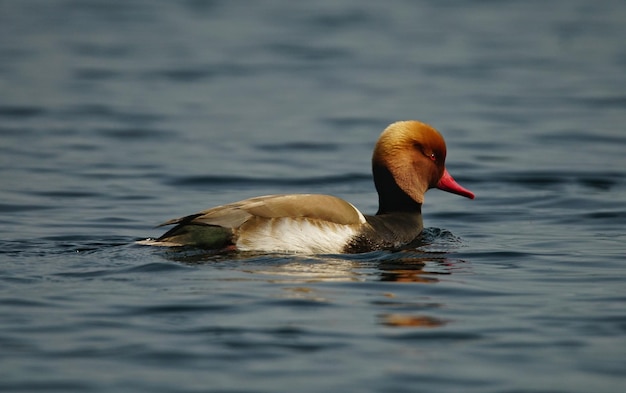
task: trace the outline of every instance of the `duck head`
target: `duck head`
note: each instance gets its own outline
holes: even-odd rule
[[[438,131],[426,124],[416,121],[400,121],[390,125],[383,131],[376,144],[372,159],[372,165],[375,185],[379,195],[379,210],[377,214],[405,211],[420,211],[425,192],[431,188],[436,188],[473,199],[474,194],[457,183],[448,172],[445,167],[446,149],[445,141]]]

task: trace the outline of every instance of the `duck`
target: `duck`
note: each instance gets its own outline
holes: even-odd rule
[[[415,240],[423,230],[422,207],[425,191],[435,188],[471,199],[476,198],[472,192],[458,184],[445,168],[446,145],[442,135],[432,126],[415,120],[393,122],[382,132],[375,145],[372,157],[372,171],[375,188],[378,194],[378,210],[375,215],[364,215],[352,204],[336,196],[317,194],[282,194],[259,196],[211,208],[189,215],[164,222],[158,227],[175,225],[157,239],[148,239],[141,244],[171,247],[191,247],[217,251],[241,251],[319,254],[341,254],[400,249]]]

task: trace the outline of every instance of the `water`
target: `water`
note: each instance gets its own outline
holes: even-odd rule
[[[404,392],[618,392],[626,385],[625,231],[626,169],[626,46],[626,3],[619,1],[492,2],[332,1],[305,2],[135,1],[31,1],[0,2],[0,391],[271,392],[281,391]],[[219,204],[268,193],[317,192],[339,195],[372,214],[377,202],[369,170],[370,151],[380,131],[391,121],[414,118],[432,123],[448,141],[448,167],[455,178],[478,195],[474,201],[434,190],[426,194],[424,239],[421,247],[402,253],[379,252],[349,256],[238,255],[216,256],[193,250],[179,252],[133,245],[136,240],[160,234],[154,224]]]

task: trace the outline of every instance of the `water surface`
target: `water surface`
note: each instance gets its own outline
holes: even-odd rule
[[[271,392],[282,391],[405,392],[617,392],[626,384],[625,230],[626,208],[626,46],[626,5],[620,1],[493,2],[327,1],[312,2],[128,1],[25,1],[1,2],[0,6],[0,391]],[[370,152],[380,131],[391,121],[415,118],[435,125],[448,140],[448,168],[459,182],[477,194],[475,201],[433,190],[426,195],[423,241],[414,250],[343,256],[233,254],[218,256],[197,250],[178,251],[137,246],[135,240],[160,235],[154,224],[219,204],[270,193],[317,192],[342,196],[368,214],[376,211],[377,200],[369,169]]]

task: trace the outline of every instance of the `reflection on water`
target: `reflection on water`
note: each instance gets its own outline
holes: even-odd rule
[[[435,283],[439,281],[436,277],[429,276],[431,273],[424,271],[425,262],[419,261],[412,261],[406,268],[396,264],[390,266],[385,264],[381,265],[380,280],[383,281],[403,282],[426,283]]]
[[[225,253],[189,248],[149,248],[149,252],[159,253],[169,261],[202,269],[222,269],[239,272],[236,277],[228,276],[219,280],[234,281],[278,285],[279,290],[272,295],[273,301],[284,306],[303,308],[337,305],[345,289],[336,285],[362,282],[437,284],[441,282],[440,276],[464,272],[472,266],[461,259],[453,257],[454,250],[463,247],[463,241],[448,231],[435,228],[428,228],[406,249],[393,252],[380,251],[361,254],[339,255],[264,254],[252,252],[231,252]],[[446,326],[452,321],[437,315],[445,305],[422,295],[419,289],[405,293],[406,286],[388,287],[383,291],[372,291],[367,307],[376,310],[374,323],[387,328],[434,329]]]
[[[382,251],[352,255],[326,255],[262,254],[250,252],[231,252],[223,254],[202,250],[185,248],[155,249],[168,259],[177,263],[203,268],[223,268],[234,269],[243,274],[229,280],[260,282],[279,285],[280,291],[273,296],[286,304],[304,307],[336,304],[338,293],[333,289],[316,285],[321,283],[334,284],[362,282],[437,284],[441,280],[436,276],[452,274],[468,268],[467,262],[451,257],[449,252],[431,251],[441,249],[443,243],[459,246],[463,243],[449,232],[429,227],[411,248],[394,252]],[[429,314],[429,310],[439,310],[444,306],[437,302],[406,299],[393,288],[384,292],[371,294],[376,298],[369,303],[378,310],[376,324],[390,328],[438,328],[447,325],[450,321]]]
[[[404,327],[427,328],[432,328],[444,326],[447,322],[446,320],[423,315],[388,314],[380,315],[380,323],[390,327]]]
[[[460,244],[460,240],[449,232],[429,227],[425,232],[424,238],[419,240],[421,248],[400,250],[395,252],[381,251],[352,255],[303,255],[283,253],[229,252],[225,253],[189,248],[171,248],[160,251],[166,259],[187,265],[222,264],[236,265],[240,271],[259,276],[262,281],[282,283],[350,282],[370,280],[376,276],[380,281],[393,282],[435,283],[440,280],[435,275],[448,274],[463,267],[464,261],[450,258],[446,252],[428,250],[441,248],[443,243],[449,243],[451,236],[456,244]],[[412,243],[414,247],[419,243]]]

